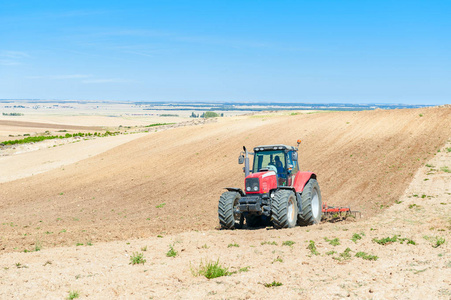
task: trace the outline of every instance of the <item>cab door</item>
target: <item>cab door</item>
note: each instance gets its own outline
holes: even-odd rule
[[[289,151],[287,154],[287,162],[286,167],[287,165],[287,169],[288,177],[287,175],[288,182],[288,186],[293,186],[294,180],[296,175],[299,170],[299,168],[297,158],[297,152],[293,151]]]

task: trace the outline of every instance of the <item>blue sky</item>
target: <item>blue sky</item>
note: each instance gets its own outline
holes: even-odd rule
[[[159,101],[315,102],[435,104],[451,103],[451,1],[243,1],[99,1],[20,1],[0,0],[0,98]]]

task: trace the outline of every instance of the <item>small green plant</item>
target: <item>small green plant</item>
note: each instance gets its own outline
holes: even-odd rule
[[[76,246],[83,246],[85,244],[78,242],[77,241]]]
[[[445,243],[445,238],[441,237],[437,237],[435,242],[432,247],[434,248],[438,248],[440,246]]]
[[[239,244],[235,243],[232,244],[231,242],[230,245],[229,243],[227,247],[229,248],[234,247],[239,247]]]
[[[310,239],[309,244],[307,247],[308,251],[309,249],[311,253],[311,255],[318,255],[320,254],[317,250],[315,243],[312,239],[311,241]]]
[[[290,240],[286,241],[285,241],[281,244],[284,246],[290,246],[290,247],[295,244],[295,242]]]
[[[204,249],[209,249],[209,246],[206,244],[205,244],[201,247]]]
[[[281,286],[284,285],[280,282],[272,281],[274,282],[268,283],[264,283],[263,285],[268,288],[273,287]]]
[[[266,241],[265,242],[261,242],[261,245],[266,245],[264,244],[272,245],[276,245],[277,246],[278,245],[277,242],[273,241],[272,242]]]
[[[343,251],[345,252],[340,253],[338,257],[334,257],[334,259],[341,261],[343,260],[347,260],[351,259],[351,255],[350,252],[353,251],[349,248],[347,248]]]
[[[147,252],[147,246],[143,246],[142,248],[141,246],[141,251],[145,252],[146,250]]]
[[[441,167],[440,170],[447,173],[451,173],[451,171],[448,166],[443,166],[445,167]]]
[[[383,245],[392,244],[390,243],[398,242],[401,244],[403,244],[406,240],[408,245],[409,244],[416,245],[416,244],[413,240],[406,238],[402,238],[397,235],[394,235],[394,236],[390,238],[391,237],[382,238],[380,239],[374,238],[372,241],[378,244]]]
[[[21,264],[21,263],[17,263],[15,264],[16,268],[28,268],[28,266],[24,265]]]
[[[166,204],[167,203],[162,203],[158,205],[157,204],[156,208],[163,208]]]
[[[334,254],[338,252],[331,250],[333,251],[330,251],[326,252],[326,255],[330,255],[329,256]]]
[[[423,117],[423,114],[419,114],[419,117]]]
[[[451,147],[447,147],[446,149],[445,147],[446,152],[449,152],[447,153],[451,152]]]
[[[247,267],[240,268],[238,271],[239,273],[244,272],[248,272],[250,268],[250,266],[245,266]]]
[[[340,243],[339,238],[335,238],[331,240],[326,237],[324,237],[325,241],[328,242],[330,243],[328,244],[335,246],[340,245]]]
[[[163,238],[163,236],[161,235],[157,235],[157,238]]]
[[[418,210],[422,208],[420,205],[415,204],[411,204],[407,207],[410,209],[416,208],[414,209]]]
[[[77,291],[69,291],[68,299],[74,299],[79,298],[79,292]]]
[[[398,240],[398,236],[396,235],[395,234],[392,238],[388,237],[379,239],[375,238],[374,237],[373,242],[378,243],[376,244],[384,245],[399,241]]]
[[[201,262],[199,268],[196,270],[191,269],[194,276],[198,276],[199,275],[204,276],[208,279],[211,279],[224,276],[228,276],[232,274],[233,273],[229,272],[227,267],[223,267],[219,262],[219,258],[216,262],[212,261],[205,263]]]
[[[173,245],[169,245],[169,249],[170,248],[168,252],[166,254],[167,257],[173,257],[177,256],[178,252],[173,248]]]
[[[279,255],[276,259],[274,259],[272,263],[279,262],[281,262],[282,264],[283,260]]]
[[[36,252],[41,250],[42,249],[42,245],[40,241],[36,241],[35,244],[34,251]]]
[[[366,260],[371,260],[375,261],[379,258],[377,256],[368,254],[364,252],[357,252],[355,256]]]
[[[355,244],[357,241],[357,240],[361,240],[362,238],[362,234],[364,237],[364,234],[363,233],[359,234],[358,233],[354,233],[351,239]]]
[[[145,260],[143,253],[134,252],[130,258],[130,264],[134,265],[139,264],[144,264],[146,262],[146,258]]]

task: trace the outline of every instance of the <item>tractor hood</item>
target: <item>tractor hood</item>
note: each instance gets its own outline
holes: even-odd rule
[[[277,177],[275,171],[262,171],[264,172],[259,172],[248,175],[245,179],[245,190],[246,194],[257,194],[268,193],[272,189],[277,188]]]

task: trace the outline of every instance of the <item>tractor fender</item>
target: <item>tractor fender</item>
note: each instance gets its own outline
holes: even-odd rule
[[[231,192],[238,192],[241,196],[245,196],[245,194],[240,188],[236,188],[226,187],[225,189]]]
[[[297,193],[302,193],[302,192],[304,188],[307,183],[311,178],[316,179],[316,174],[312,172],[298,172],[295,177],[293,187]]]

